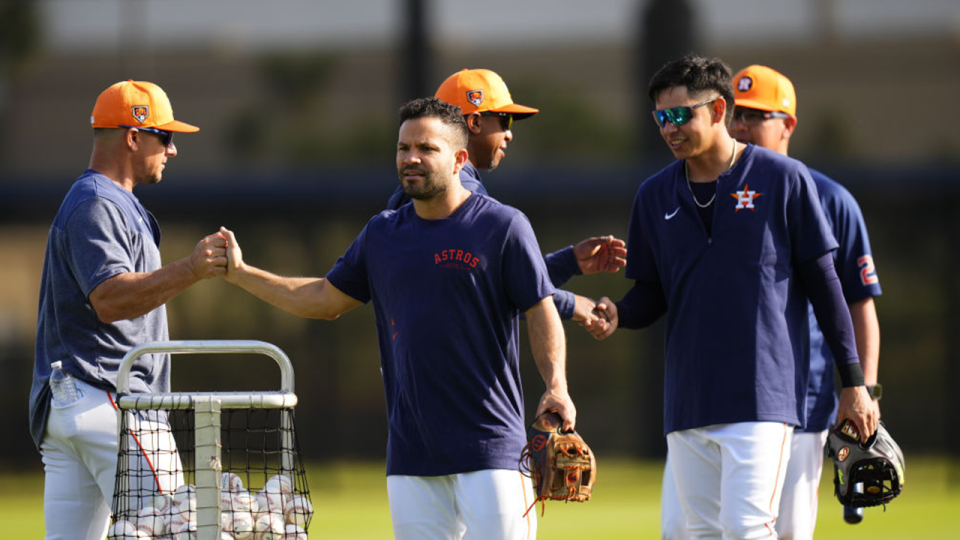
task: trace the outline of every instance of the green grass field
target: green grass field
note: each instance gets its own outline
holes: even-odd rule
[[[882,507],[867,509],[864,521],[856,526],[843,523],[841,507],[833,496],[832,479],[825,474],[821,487],[817,540],[900,540],[956,538],[956,523],[952,518],[960,509],[960,470],[950,468],[946,459],[908,459],[907,482],[903,494],[884,511]],[[594,498],[586,503],[547,503],[545,516],[539,519],[539,539],[582,538],[592,540],[659,540],[659,491],[662,463],[606,460],[600,464]],[[382,464],[340,463],[308,466],[308,480],[316,513],[310,532],[311,539],[353,540],[392,539]],[[0,540],[38,539],[43,537],[42,476],[37,474],[5,473],[0,476]]]

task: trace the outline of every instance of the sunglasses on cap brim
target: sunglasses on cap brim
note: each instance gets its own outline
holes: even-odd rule
[[[706,101],[690,106],[684,106],[667,109],[656,110],[652,113],[655,121],[661,128],[665,126],[668,121],[677,127],[684,125],[692,119],[694,113],[694,109],[710,104],[718,100],[719,96],[710,100]]]
[[[135,129],[142,131],[151,133],[161,136],[164,147],[169,147],[172,142],[174,132],[162,130],[154,128],[125,125],[118,126],[122,128]]]

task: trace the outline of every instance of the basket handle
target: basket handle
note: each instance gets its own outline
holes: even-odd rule
[[[275,345],[266,342],[254,340],[185,340],[181,341],[149,342],[137,346],[127,352],[122,361],[118,372],[117,387],[117,394],[122,395],[130,393],[130,373],[135,360],[145,354],[161,353],[178,354],[253,353],[266,355],[274,359],[280,368],[281,376],[281,392],[294,392],[294,370],[291,362],[285,353]]]

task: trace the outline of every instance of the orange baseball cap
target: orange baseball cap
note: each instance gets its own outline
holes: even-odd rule
[[[437,90],[435,97],[445,102],[459,107],[464,115],[474,112],[494,112],[511,113],[517,121],[535,115],[540,110],[514,103],[506,85],[500,76],[492,71],[484,69],[464,69],[447,78]]]
[[[114,84],[101,93],[97,100],[90,118],[92,128],[116,128],[122,126],[129,126],[160,129],[166,131],[190,133],[199,131],[199,127],[175,120],[169,99],[164,91],[158,86],[150,82],[128,80]]]
[[[752,65],[738,72],[733,78],[735,102],[736,105],[760,110],[784,112],[796,116],[796,96],[794,87],[790,80],[780,73],[768,67],[759,65]]]

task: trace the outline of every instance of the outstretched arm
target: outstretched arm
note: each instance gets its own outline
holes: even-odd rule
[[[546,388],[536,410],[536,416],[550,410],[556,410],[563,419],[563,430],[569,430],[574,428],[576,420],[576,409],[569,395],[565,368],[566,358],[565,336],[562,325],[551,297],[548,296],[530,308],[525,313],[531,347],[535,361]]]
[[[586,275],[602,272],[614,273],[626,266],[626,258],[627,251],[625,242],[613,236],[604,236],[585,239],[573,247],[574,252],[581,272]]]
[[[192,285],[204,279],[224,275],[227,262],[225,251],[225,241],[221,233],[215,233],[200,240],[190,255],[151,272],[132,272],[122,273],[105,280],[91,291],[89,299],[99,319],[105,323],[112,323],[119,320],[132,319],[143,315],[163,305]]]
[[[233,232],[221,227],[221,232],[226,239],[227,266],[226,279],[246,290],[255,296],[283,310],[300,317],[332,320],[363,303],[338,290],[324,278],[283,277],[249,265],[243,261],[242,252]]]

